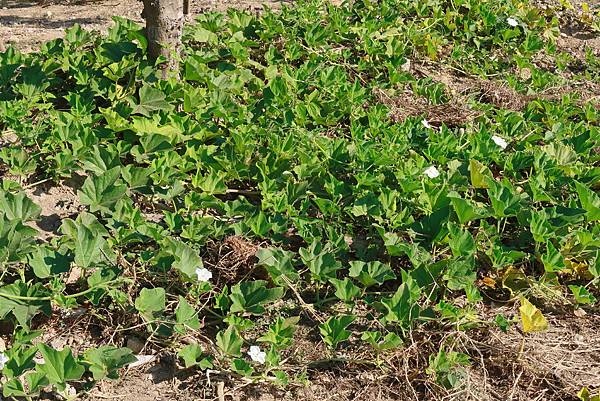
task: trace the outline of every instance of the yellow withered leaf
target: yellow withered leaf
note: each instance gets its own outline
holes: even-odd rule
[[[482,284],[486,286],[491,288],[495,288],[496,286],[496,280],[495,280],[491,277],[487,276],[482,279]]]
[[[535,332],[539,332],[547,330],[548,326],[548,322],[539,309],[532,304],[526,299],[522,297],[521,300],[520,312],[522,321],[523,329],[525,333]]]

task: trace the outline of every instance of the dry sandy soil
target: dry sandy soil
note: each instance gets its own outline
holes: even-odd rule
[[[0,0],[0,50],[9,43],[13,43],[21,50],[34,50],[42,43],[62,36],[66,28],[79,24],[86,29],[105,31],[112,22],[111,17],[116,15],[142,22],[141,18],[142,4],[140,0]],[[283,0],[221,0],[217,2],[209,0],[192,0],[191,5],[191,15],[197,14],[205,10],[225,10],[229,8],[235,8],[256,11],[262,10],[262,3],[277,8]]]

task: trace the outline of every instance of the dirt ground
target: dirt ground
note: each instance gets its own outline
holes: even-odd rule
[[[142,22],[141,13],[143,7],[140,0],[0,0],[0,51],[11,43],[24,52],[34,50],[42,43],[63,36],[65,29],[77,24],[88,30],[94,30],[105,31],[112,23],[111,17],[116,15]],[[191,0],[191,12],[193,16],[206,10],[225,10],[229,8],[235,8],[256,11],[261,10],[263,3],[273,8],[279,7],[286,0],[221,0],[217,2],[210,0]]]

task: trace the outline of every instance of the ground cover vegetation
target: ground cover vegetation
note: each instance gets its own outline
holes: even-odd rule
[[[600,142],[598,96],[600,58],[589,49],[580,59],[560,49],[557,10],[517,1],[485,0],[360,0],[340,6],[313,0],[256,15],[238,11],[202,14],[185,27],[180,74],[164,80],[148,57],[142,27],[118,17],[106,36],[75,28],[28,55],[11,48],[0,54],[0,169],[0,311],[3,339],[0,361],[4,397],[35,398],[50,392],[71,399],[92,390],[98,381],[117,379],[122,368],[141,362],[139,355],[170,354],[179,368],[203,377],[206,372],[246,383],[264,383],[286,389],[305,384],[333,366],[374,371],[385,377],[403,377],[410,383],[410,395],[425,397],[464,391],[461,399],[478,396],[469,374],[481,366],[488,352],[477,344],[483,333],[493,331],[515,343],[521,359],[528,359],[525,339],[552,328],[548,315],[573,315],[592,320],[597,308],[600,267]],[[77,208],[42,235],[43,210],[30,196],[35,190],[63,186],[76,190]],[[47,338],[61,322],[85,322],[84,343],[57,348]],[[570,389],[538,382],[550,398],[594,400],[594,382]],[[592,33],[600,29],[596,12],[587,5],[578,22]],[[137,348],[127,341],[134,337],[142,342]]]

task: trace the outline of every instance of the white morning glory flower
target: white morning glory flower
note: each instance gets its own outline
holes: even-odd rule
[[[195,272],[197,276],[197,279],[202,282],[207,282],[213,277],[212,272],[207,269],[203,267],[201,268],[196,268]]]
[[[439,176],[440,174],[439,170],[434,166],[431,166],[424,170],[424,174],[428,177],[431,178],[435,178]]]
[[[518,26],[519,23],[518,22],[515,18],[511,17],[510,17],[506,20],[509,26],[514,27]]]
[[[426,119],[423,119],[421,122],[424,127],[430,129],[434,128],[433,127]]]
[[[5,365],[9,360],[9,359],[4,353],[0,353],[0,369],[3,369]]]
[[[491,138],[495,144],[501,148],[503,150],[507,148],[508,144],[503,138],[494,135]]]
[[[260,347],[256,346],[251,346],[249,351],[248,354],[250,356],[252,360],[261,364],[265,364],[266,354],[265,352],[260,350]]]

